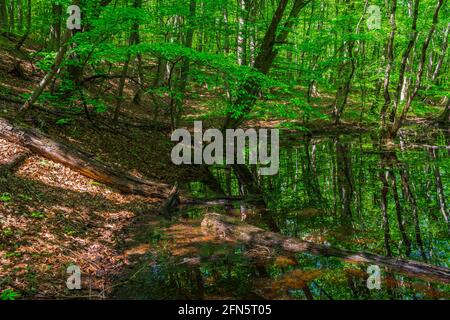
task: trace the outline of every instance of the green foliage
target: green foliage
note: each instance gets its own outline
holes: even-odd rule
[[[38,211],[35,211],[31,212],[31,217],[34,218],[39,219],[43,219],[45,216],[46,215],[42,212]]]
[[[11,289],[7,289],[3,291],[2,292],[0,295],[0,300],[15,300],[21,297],[21,295],[13,290]]]
[[[5,202],[9,202],[13,199],[12,198],[11,194],[7,193],[2,193],[4,194],[0,195],[0,201]]]
[[[62,125],[60,126],[70,124],[72,121],[72,119],[66,118],[62,118],[56,121],[57,126],[58,125]]]

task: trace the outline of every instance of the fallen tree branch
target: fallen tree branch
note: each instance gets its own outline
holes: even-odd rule
[[[189,199],[183,200],[181,204],[183,205],[202,206],[213,206],[217,205],[222,206],[232,205],[236,203],[248,202],[252,202],[250,200],[242,198],[243,197],[219,197],[215,198],[207,198],[203,199],[199,198],[195,199]]]
[[[90,154],[62,142],[55,141],[47,135],[34,129],[15,124],[5,118],[0,118],[0,137],[10,142],[21,145],[29,149],[33,152],[45,158],[55,162],[60,163],[87,177],[115,188],[125,193],[133,194],[164,199],[167,197],[170,187],[164,184],[160,184],[133,176],[112,167],[97,160]]]
[[[169,195],[161,207],[161,208],[159,213],[164,216],[168,218],[171,217],[172,212],[176,209],[180,203],[179,191],[177,186],[174,186]]]
[[[8,162],[0,165],[0,175],[2,175],[8,172],[13,173],[18,170],[21,165],[30,157],[30,152],[24,152],[16,155]]]
[[[263,229],[241,222],[233,218],[214,213],[208,213],[202,221],[202,228],[203,232],[214,235],[221,238],[231,238],[245,243],[261,245],[269,247],[274,247],[292,253],[307,253],[319,256],[332,257],[336,257],[352,263],[361,264],[374,264],[385,267],[393,271],[428,281],[436,281],[446,283],[450,283],[450,269],[431,265],[416,261],[388,257],[362,252],[355,252],[343,249],[334,248],[281,235],[277,233],[264,231]]]

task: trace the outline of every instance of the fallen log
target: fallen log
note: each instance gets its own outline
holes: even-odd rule
[[[230,206],[237,203],[246,202],[251,202],[251,200],[245,199],[242,197],[238,197],[228,196],[230,197],[223,196],[225,197],[207,198],[201,198],[189,199],[183,200],[181,204],[183,205],[200,206]]]
[[[49,160],[62,164],[87,177],[104,184],[115,188],[125,193],[134,194],[162,199],[166,198],[171,190],[170,186],[139,178],[128,174],[118,169],[116,169],[95,159],[93,155],[78,149],[63,142],[57,141],[33,128],[27,128],[22,125],[16,124],[4,118],[0,118],[0,137],[10,142],[24,146],[33,152]]]
[[[25,153],[20,153],[15,156],[8,162],[0,165],[0,175],[4,175],[9,172],[10,173],[14,173],[26,160],[30,155],[30,153],[28,152],[23,152]]]
[[[428,281],[435,281],[450,284],[450,269],[431,265],[416,261],[395,258],[362,252],[355,252],[343,249],[340,249],[305,241],[299,239],[283,236],[277,233],[264,231],[263,229],[250,225],[230,217],[214,213],[209,213],[204,218],[201,225],[203,232],[214,235],[220,238],[227,238],[237,240],[246,243],[265,246],[282,250],[293,253],[306,253],[319,256],[332,257],[336,257],[351,263],[362,264],[372,264],[383,266],[392,271],[404,274],[408,276],[422,279]]]
[[[180,203],[179,191],[177,186],[174,186],[172,190],[167,198],[161,207],[160,212],[159,210],[160,215],[165,216],[163,217],[170,218],[171,216],[173,211],[177,208]]]

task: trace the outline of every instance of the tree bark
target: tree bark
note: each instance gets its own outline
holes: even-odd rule
[[[23,152],[25,153],[20,153],[13,157],[8,163],[0,165],[0,176],[9,173],[13,173],[29,158],[30,154],[29,152]]]
[[[435,82],[436,81],[439,75],[439,73],[446,55],[446,51],[448,46],[448,38],[450,30],[450,24],[449,22],[443,36],[443,41],[439,58],[433,73],[431,81]]]
[[[10,32],[14,32],[15,26],[15,4],[14,0],[10,0],[9,5],[9,28]]]
[[[20,112],[23,112],[32,107],[33,104],[37,101],[39,97],[47,86],[50,83],[57,73],[64,59],[67,49],[68,41],[72,32],[68,28],[65,33],[60,47],[56,56],[55,61],[52,66],[49,72],[46,74],[32,94],[23,105],[20,109]]]
[[[380,116],[381,120],[381,124],[382,130],[387,131],[386,124],[386,117],[388,109],[391,103],[391,97],[389,89],[391,74],[393,66],[394,58],[394,46],[396,31],[397,29],[395,15],[396,17],[397,0],[393,0],[391,5],[390,18],[390,27],[391,29],[387,45],[386,52],[386,66],[383,84],[384,103],[381,110]]]
[[[278,32],[278,28],[284,16],[285,11],[289,2],[288,0],[280,0],[279,4],[273,17],[260,48],[259,53],[255,60],[254,68],[263,74],[267,74],[272,66],[274,61],[278,54],[277,44],[285,43],[293,26],[294,26],[297,18],[302,8],[308,4],[311,0],[295,0],[289,16],[283,26],[282,30]],[[256,102],[256,98],[260,89],[260,85],[257,80],[251,78],[245,80],[238,91],[240,93],[233,105],[233,110],[228,113],[225,121],[224,128],[236,128],[242,121],[245,115],[249,113]],[[238,117],[234,116],[234,112],[238,110],[242,111]]]
[[[119,83],[117,95],[116,100],[116,106],[114,111],[113,120],[115,122],[117,122],[119,117],[120,112],[123,101],[123,95],[127,76],[128,72],[129,64],[131,57],[131,56],[128,52],[126,60],[124,63]]]
[[[402,61],[400,65],[399,78],[395,95],[394,100],[393,106],[390,117],[390,122],[394,121],[401,98],[402,94],[402,89],[406,89],[407,82],[405,82],[405,72],[407,68],[408,60],[410,56],[411,51],[415,44],[417,37],[418,32],[417,31],[417,23],[419,7],[419,0],[415,0],[414,4],[414,8],[412,13],[413,15],[412,27],[409,41],[406,49],[403,54]]]
[[[50,27],[50,48],[55,51],[58,50],[61,45],[61,41],[62,11],[62,5],[60,4],[53,4],[52,7],[52,23]]]
[[[238,65],[245,65],[246,63],[246,48],[247,48],[246,44],[245,23],[246,10],[245,1],[243,0],[237,0],[238,8],[238,23],[237,46],[237,61]]]
[[[427,54],[428,48],[434,33],[439,20],[439,13],[443,5],[443,0],[438,0],[435,11],[434,11],[432,24],[429,30],[424,42],[422,46],[421,52],[420,61],[416,75],[416,80],[415,85],[406,103],[399,116],[396,116],[393,123],[390,127],[388,131],[388,138],[392,138],[395,136],[402,125],[408,113],[413,101],[417,94],[421,86]]]
[[[8,20],[7,9],[6,0],[0,0],[0,30],[6,30],[8,27]]]
[[[177,94],[175,98],[175,107],[174,114],[172,114],[172,127],[176,128],[181,118],[183,111],[185,100],[186,90],[188,83],[190,71],[190,59],[184,56],[182,63],[180,74],[180,78],[177,83],[177,89],[176,87]],[[184,46],[190,49],[192,48],[194,33],[194,28],[197,4],[196,0],[190,0],[189,7],[189,14],[187,18],[187,28],[184,42]]]
[[[341,76],[338,80],[338,87],[335,98],[333,109],[335,124],[339,124],[350,94],[351,86],[356,70],[356,60],[353,52],[355,44],[355,40],[351,39],[352,29],[349,21],[349,25],[343,30],[344,34],[346,33],[349,38],[345,42],[342,47],[341,57],[344,61],[337,72]],[[348,16],[354,14],[354,2],[346,0],[346,10],[345,14]],[[359,22],[354,33],[357,35],[359,34]],[[364,12],[365,15],[367,3],[366,1]],[[347,55],[345,58],[345,49],[347,51]]]
[[[143,68],[143,64],[142,57],[141,53],[137,53],[136,60],[137,74],[138,78],[137,81],[138,87],[135,92],[133,100],[136,104],[141,104],[142,100],[143,91],[145,80]],[[141,43],[140,30],[140,24],[138,20],[133,23],[132,32],[133,44],[137,45]],[[134,0],[133,7],[137,9],[142,9],[142,0]]]
[[[428,281],[433,281],[445,283],[450,283],[450,269],[431,265],[411,260],[400,259],[388,257],[362,252],[355,252],[348,250],[335,248],[280,235],[273,232],[268,232],[256,227],[226,216],[214,213],[208,213],[201,223],[203,232],[213,235],[217,237],[240,241],[245,243],[279,249],[293,253],[306,253],[319,256],[336,257],[351,263],[360,264],[374,264],[386,267],[387,269],[404,274],[408,276],[422,279]]]
[[[170,191],[169,186],[138,178],[121,171],[99,161],[94,159],[94,156],[62,142],[55,141],[48,136],[34,129],[30,129],[13,123],[6,119],[0,117],[0,137],[12,143],[19,144],[29,149],[33,152],[49,160],[62,164],[87,177],[102,183],[113,187],[125,193],[142,195],[143,196],[165,199]]]
[[[31,26],[32,12],[31,13],[32,7],[31,0],[27,0],[27,9],[26,24],[26,28],[25,32],[22,36],[18,43],[17,43],[15,48],[19,51],[27,39],[29,35],[31,30]]]

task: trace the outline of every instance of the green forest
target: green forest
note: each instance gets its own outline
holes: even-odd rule
[[[0,0],[0,300],[105,300],[446,300],[450,299],[450,58],[448,52],[450,9],[448,0]]]

